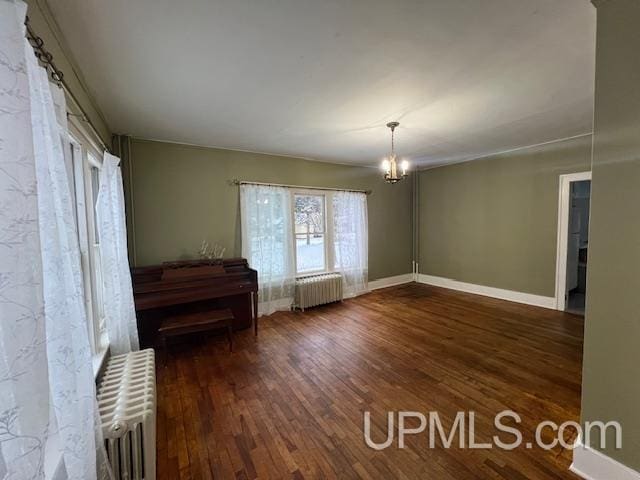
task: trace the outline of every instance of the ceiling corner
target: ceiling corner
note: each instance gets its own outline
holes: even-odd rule
[[[610,1],[611,0],[591,0],[591,3],[597,8],[599,8],[604,4]]]

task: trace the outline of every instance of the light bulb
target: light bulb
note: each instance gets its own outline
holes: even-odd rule
[[[385,172],[389,172],[390,168],[390,163],[388,159],[384,159],[382,163],[382,168]]]
[[[403,160],[401,163],[401,167],[403,172],[403,175],[406,175],[407,171],[409,167],[409,163],[407,160]]]

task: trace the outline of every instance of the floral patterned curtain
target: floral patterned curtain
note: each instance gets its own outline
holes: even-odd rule
[[[242,248],[242,254],[248,261],[250,266],[258,271],[259,299],[258,315],[268,315],[278,310],[288,310],[293,302],[295,279],[294,247],[290,192],[287,188],[263,185],[248,185],[240,185]]]
[[[334,236],[334,241],[336,269],[342,273],[343,279],[344,297],[352,297],[365,293],[368,289],[368,232],[367,199],[366,194],[357,192],[339,191],[333,194]]]
[[[127,353],[139,349],[139,343],[132,285],[127,254],[127,239],[122,174],[119,165],[120,159],[105,151],[101,170],[99,192],[96,206],[98,235],[100,239],[102,270],[104,281],[104,301],[107,314],[107,328],[111,351],[113,355]]]
[[[108,474],[99,433],[88,327],[84,306],[78,241],[70,187],[61,141],[65,134],[56,119],[52,90],[45,70],[39,67],[32,50],[24,35],[25,4],[21,1],[0,0],[0,478],[39,479],[57,472],[58,478],[89,479]]]

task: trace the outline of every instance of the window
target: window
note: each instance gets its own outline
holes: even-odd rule
[[[325,195],[309,194],[294,194],[294,223],[296,254],[296,270],[298,274],[306,274],[327,271],[327,254],[326,209]]]
[[[70,138],[66,140],[65,149],[70,176],[72,192],[75,203],[76,222],[80,249],[87,318],[92,348],[95,355],[101,354],[106,350],[108,343],[106,332],[103,298],[103,286],[99,239],[96,224],[96,202],[99,189],[101,158],[101,152],[92,145],[85,134],[79,129],[69,124]]]
[[[105,316],[103,298],[103,284],[102,273],[100,244],[96,218],[96,210],[100,178],[100,169],[94,165],[99,165],[98,161],[90,152],[88,155],[90,167],[89,168],[89,173],[91,188],[91,219],[93,235],[89,236],[91,248],[90,257],[91,267],[92,283],[94,286],[91,293],[94,307],[94,314],[97,320],[95,327],[98,331],[98,337],[102,336],[105,330],[104,320]]]
[[[243,239],[243,246],[247,256],[253,259],[252,267],[258,270],[262,276],[261,281],[266,282],[286,277],[292,269],[292,259],[294,253],[290,253],[285,239],[290,231],[290,218],[291,211],[289,194],[278,189],[265,188],[253,189],[243,198],[245,215],[243,218],[247,224],[244,230],[250,230],[252,234]]]
[[[368,228],[366,195],[362,192],[300,188],[272,185],[245,183],[240,185],[242,252],[250,266],[258,271],[259,286],[260,312],[268,314],[292,305],[296,278],[330,272],[339,272],[343,278],[343,291],[345,298],[367,292],[368,258]]]

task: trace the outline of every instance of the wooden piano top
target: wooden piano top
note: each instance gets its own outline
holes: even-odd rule
[[[133,287],[136,310],[143,310],[253,292],[257,292],[257,272],[249,267],[247,261],[241,258],[223,260],[222,266],[212,268],[209,262],[199,261],[192,261],[170,262],[160,265],[132,268],[132,274]],[[180,272],[187,272],[187,275],[174,275]]]

